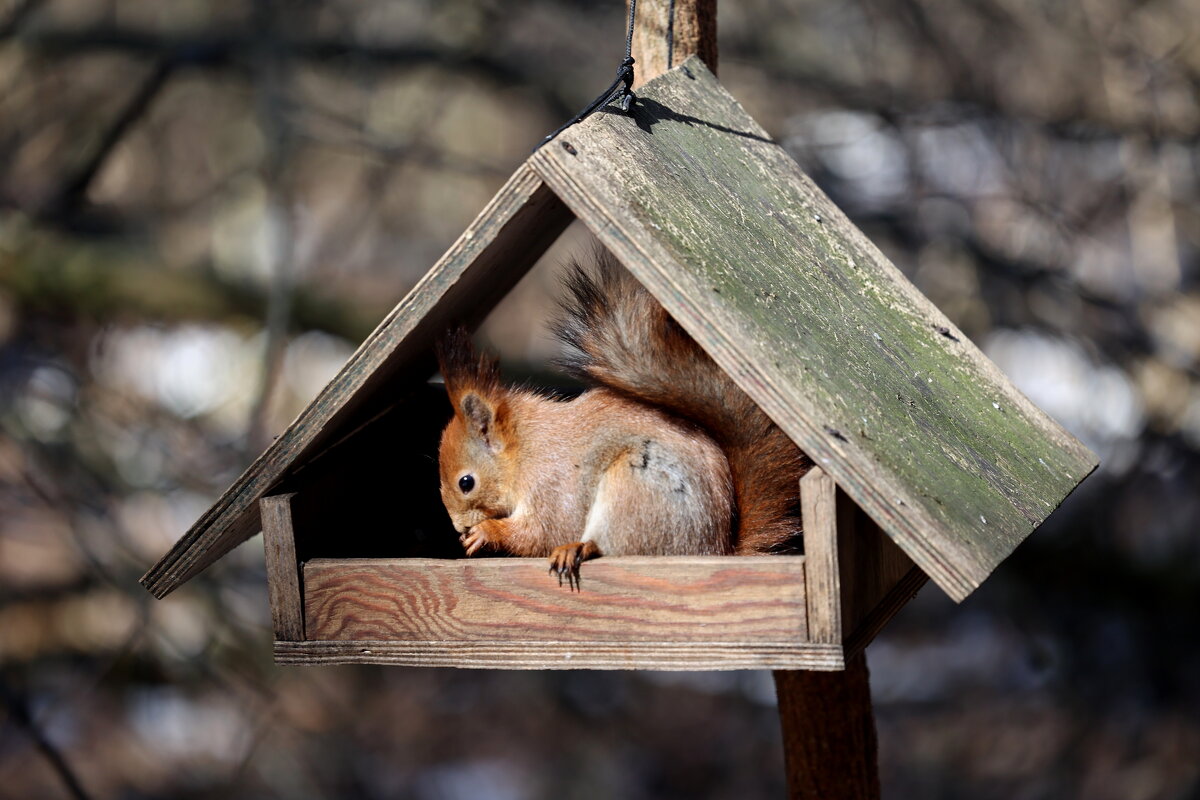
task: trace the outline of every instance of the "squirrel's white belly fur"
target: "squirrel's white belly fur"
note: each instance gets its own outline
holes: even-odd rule
[[[528,486],[527,495],[537,499],[529,510],[543,520],[550,548],[574,541],[593,541],[607,554],[723,554],[731,552],[733,492],[728,463],[718,444],[700,430],[657,409],[634,403],[604,389],[594,389],[569,402],[530,396],[525,401],[544,405],[538,416],[550,424],[530,430],[533,459],[544,462],[546,470],[533,469],[529,474],[561,476],[540,486]],[[577,520],[577,509],[586,509],[585,519]]]

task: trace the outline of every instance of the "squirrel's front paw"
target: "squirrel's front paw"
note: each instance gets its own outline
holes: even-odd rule
[[[470,528],[466,533],[460,536],[460,540],[466,551],[466,556],[471,556],[484,547],[498,545],[505,537],[504,524],[500,519],[487,519]]]
[[[601,555],[598,546],[593,542],[587,542],[578,542],[557,547],[553,550],[549,558],[550,563],[549,574],[557,577],[560,588],[565,576],[569,589],[580,590],[580,568],[583,561]]]

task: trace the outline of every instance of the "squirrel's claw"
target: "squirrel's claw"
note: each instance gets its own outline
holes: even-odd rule
[[[549,570],[549,575],[557,577],[559,587],[563,586],[563,580],[565,576],[569,590],[575,591],[579,590],[580,569],[581,559],[577,558],[573,559],[567,554],[559,559],[552,555]]]
[[[486,544],[486,538],[477,535],[467,535],[459,538],[465,549],[465,553],[468,557],[471,556]]]
[[[466,555],[470,557],[483,548],[492,544],[496,537],[493,530],[497,520],[486,520],[473,527],[460,536],[460,543],[464,546]]]
[[[583,560],[599,555],[599,549],[591,542],[578,542],[554,548],[550,556],[549,575],[557,577],[558,583],[561,588],[565,577],[569,590],[576,591],[581,591],[581,565]]]
[[[569,590],[577,589],[578,569],[573,569],[568,566],[557,566],[552,564],[549,569],[549,575],[558,577],[557,578],[559,588],[563,585],[563,577],[566,576]]]

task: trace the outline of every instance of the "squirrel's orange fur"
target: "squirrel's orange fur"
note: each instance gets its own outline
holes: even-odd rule
[[[502,386],[495,362],[475,354],[466,330],[451,331],[439,345],[438,358],[455,414],[443,433],[439,454],[442,499],[469,555],[486,548],[523,556],[551,556],[551,572],[577,581],[580,561],[604,554],[705,554],[785,552],[799,546],[798,480],[808,463],[797,448],[673,321],[662,307],[606,253],[600,252],[594,271],[575,266],[557,332],[567,348],[564,366],[596,387],[569,401]]]

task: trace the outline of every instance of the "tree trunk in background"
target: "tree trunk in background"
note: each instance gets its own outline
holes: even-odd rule
[[[847,663],[843,672],[774,671],[782,726],[789,795],[794,800],[879,800],[880,788],[877,767],[877,741],[869,688],[869,675],[864,654],[859,654]]]
[[[715,75],[717,71],[717,37],[716,0],[676,0],[674,10],[673,47],[669,55],[667,32],[669,25],[670,0],[639,0],[637,4],[632,53],[635,63],[635,89],[648,80],[667,71],[693,54],[698,55]]]

